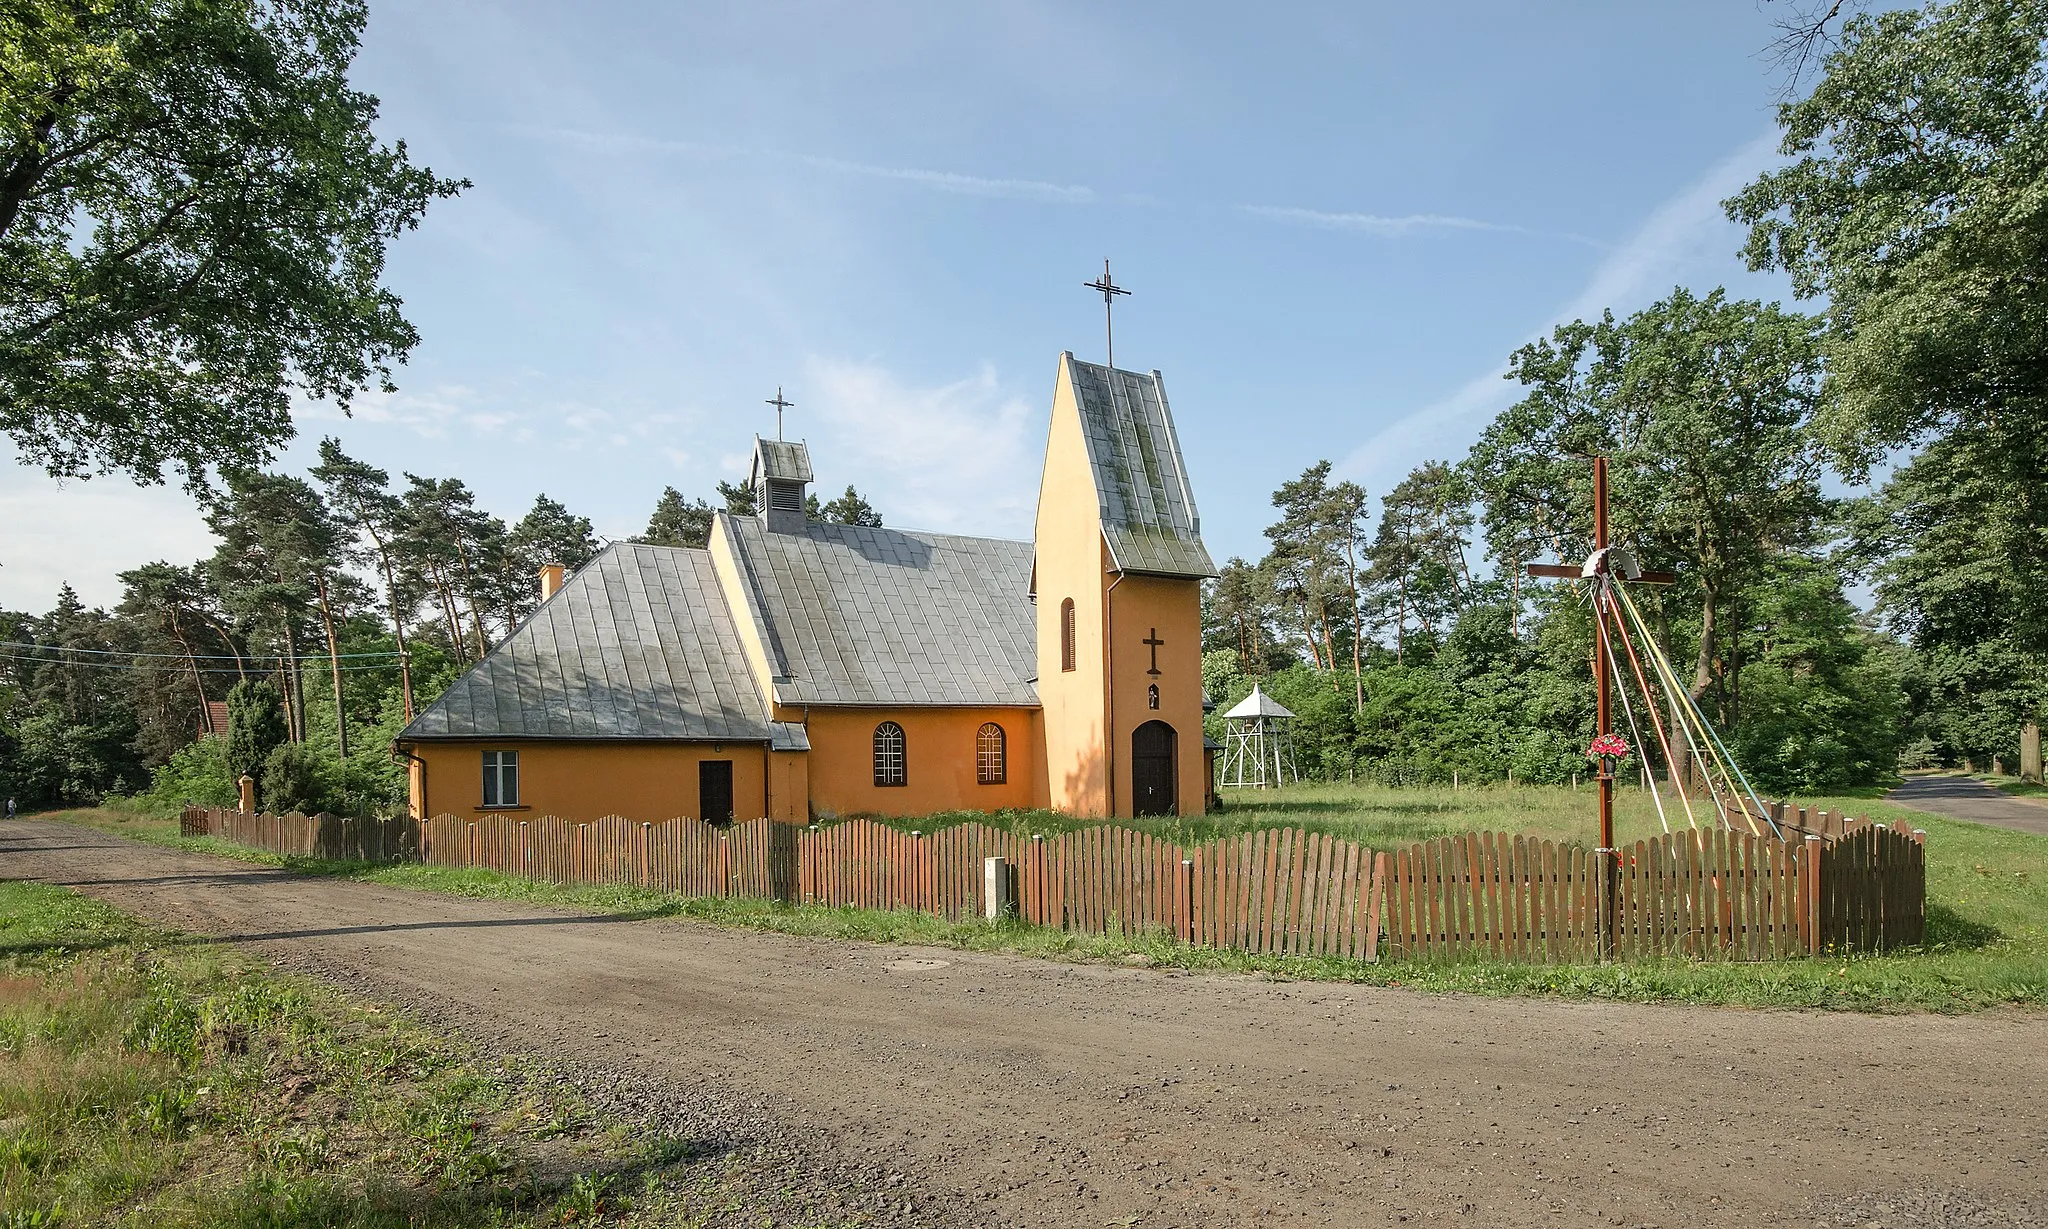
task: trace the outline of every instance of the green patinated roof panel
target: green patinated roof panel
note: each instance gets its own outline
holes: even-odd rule
[[[1215,577],[1217,570],[1201,539],[1199,517],[1159,372],[1138,373],[1085,362],[1067,357],[1097,491],[1104,534],[1119,571],[1190,578]]]

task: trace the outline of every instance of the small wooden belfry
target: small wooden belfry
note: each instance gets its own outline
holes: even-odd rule
[[[1251,694],[1225,714],[1226,732],[1221,785],[1231,787],[1268,788],[1299,782],[1288,727],[1296,714],[1268,696],[1256,682]]]

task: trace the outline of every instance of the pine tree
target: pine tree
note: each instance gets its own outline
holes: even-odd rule
[[[817,518],[827,522],[874,528],[882,527],[883,521],[879,513],[849,484],[843,495],[823,505]]]
[[[686,500],[676,488],[667,485],[658,501],[645,533],[632,540],[642,544],[698,548],[707,547],[715,510],[704,499]]]

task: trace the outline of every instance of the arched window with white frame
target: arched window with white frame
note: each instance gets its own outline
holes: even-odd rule
[[[990,722],[980,725],[976,738],[977,781],[983,785],[1001,785],[1006,783],[1006,741],[1004,729],[998,724]]]
[[[875,728],[873,739],[874,765],[874,784],[878,787],[898,787],[907,785],[907,765],[905,732],[899,724],[892,721],[884,721]]]

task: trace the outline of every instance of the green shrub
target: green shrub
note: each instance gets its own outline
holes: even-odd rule
[[[170,759],[153,771],[151,785],[135,798],[148,813],[171,816],[187,805],[230,807],[237,805],[239,797],[235,776],[230,767],[228,740],[222,736],[204,736],[173,753]]]
[[[263,763],[259,788],[262,809],[280,814],[296,810],[311,814],[337,808],[329,805],[335,794],[332,765],[327,758],[308,745],[285,743],[273,748]]]

